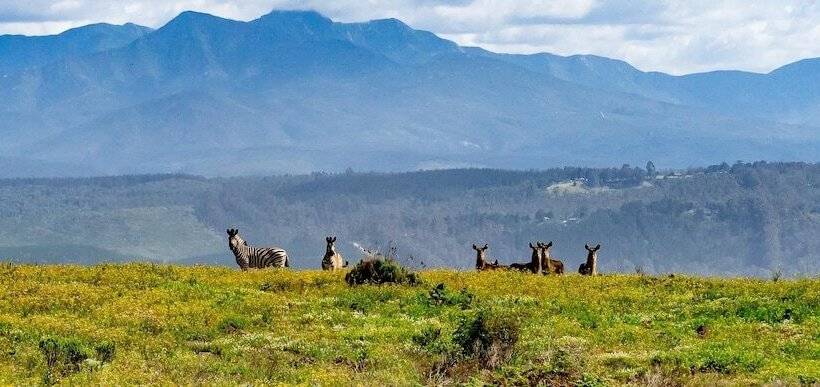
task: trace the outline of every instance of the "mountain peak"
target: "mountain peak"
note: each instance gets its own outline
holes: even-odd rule
[[[273,10],[273,11],[255,20],[254,22],[269,24],[273,23],[284,24],[302,24],[310,26],[328,26],[332,24],[332,20],[317,12],[312,10]]]
[[[262,28],[264,31],[286,36],[290,39],[299,41],[319,38],[320,39],[328,38],[333,36],[333,21],[317,12],[310,10],[305,11],[301,10],[275,10],[253,21],[252,24]]]
[[[171,20],[159,29],[165,29],[182,26],[183,27],[207,23],[222,22],[232,22],[231,20],[205,13],[194,11],[184,11]]]

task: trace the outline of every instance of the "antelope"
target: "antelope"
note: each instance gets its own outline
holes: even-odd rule
[[[482,247],[479,247],[474,244],[473,243],[472,248],[477,252],[476,259],[476,270],[480,271],[501,269],[505,268],[504,266],[499,264],[497,259],[494,263],[486,263],[486,252],[488,249],[488,244],[486,244]]]
[[[593,248],[591,248],[585,243],[585,248],[588,252],[587,256],[586,263],[581,264],[578,270],[579,274],[593,276],[597,275],[597,255],[598,251],[602,246],[599,244]]]
[[[528,270],[536,274],[540,274],[542,271],[542,265],[541,246],[538,242],[535,247],[530,241],[529,246],[532,249],[531,260],[529,263],[514,263],[510,265],[511,268],[521,270],[523,271]]]
[[[550,253],[549,249],[553,246],[553,242],[551,240],[549,243],[545,244],[538,242],[538,245],[541,249],[542,265],[542,269],[544,272],[544,274],[564,274],[564,265],[562,261],[555,259],[551,259]]]
[[[344,268],[348,266],[348,262],[344,261],[342,255],[336,251],[335,247],[336,237],[334,236],[330,236],[326,238],[327,247],[326,245],[326,252],[322,260],[321,266],[323,270],[333,270],[333,271]]]

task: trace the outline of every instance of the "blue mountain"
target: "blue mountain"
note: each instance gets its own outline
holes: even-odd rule
[[[4,75],[30,67],[37,66],[69,57],[81,56],[121,47],[151,32],[150,28],[129,23],[124,25],[115,25],[100,23],[68,30],[58,35],[46,36],[40,36],[4,35],[0,36],[0,74]]]
[[[70,31],[53,37],[30,38],[2,56],[10,64],[17,58],[32,58],[41,40],[55,42],[65,54],[31,60],[0,77],[1,119],[0,170],[13,175],[20,164],[46,165],[52,175],[56,165],[66,164],[66,174],[76,174],[77,165],[95,173],[174,172],[225,175],[295,172],[344,169],[397,170],[447,166],[531,168],[571,164],[606,165],[652,161],[659,165],[682,166],[740,159],[795,159],[815,161],[820,157],[820,107],[816,83],[819,71],[816,59],[796,63],[767,74],[720,72],[679,76],[640,71],[625,62],[596,56],[518,55],[500,54],[456,44],[393,19],[341,24],[312,11],[275,11],[247,23],[186,11],[156,30],[127,26],[84,27],[97,39],[82,52],[66,41]],[[133,30],[134,36],[127,40],[121,28]]]

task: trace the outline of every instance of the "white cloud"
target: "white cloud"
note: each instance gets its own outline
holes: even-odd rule
[[[623,59],[642,69],[681,73],[719,69],[737,69],[767,71],[789,62],[803,58],[820,56],[820,2],[809,0],[762,0],[751,2],[744,0],[690,0],[685,2],[668,0],[579,0],[573,1],[527,0],[245,0],[240,2],[224,0],[0,0],[0,33],[46,34],[93,22],[125,23],[130,21],[158,28],[183,10],[195,10],[241,20],[251,20],[275,8],[296,9],[315,9],[338,21],[361,21],[378,18],[396,17],[417,28],[432,31],[461,44],[481,46],[494,51],[523,53],[551,52],[564,55],[586,53]]]

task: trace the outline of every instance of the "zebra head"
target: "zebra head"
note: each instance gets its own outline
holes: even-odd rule
[[[247,244],[239,235],[239,229],[227,229],[229,247],[234,251],[239,247]]]
[[[325,238],[327,243],[326,253],[330,255],[334,255],[336,252],[335,247],[336,237],[334,236],[329,236]]]

